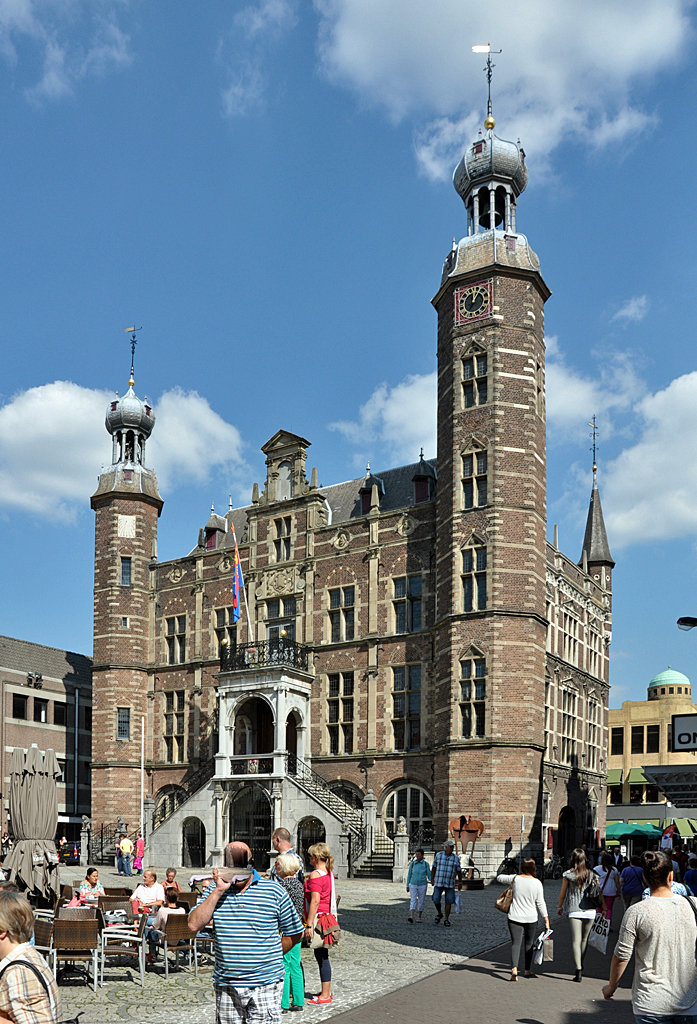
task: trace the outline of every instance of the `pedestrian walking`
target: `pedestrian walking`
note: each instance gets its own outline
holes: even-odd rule
[[[145,849],[145,844],[140,832],[138,830],[136,837],[133,863],[133,867],[136,874],[142,874],[143,864],[143,860]]]
[[[281,1003],[284,973],[283,955],[302,939],[303,925],[286,891],[277,883],[261,877],[252,867],[235,867],[213,869],[213,883],[207,887],[197,905],[188,916],[188,928],[195,934],[214,921],[215,964],[213,978],[216,1002],[216,1024],[281,1024]]]
[[[605,899],[601,892],[597,877],[589,868],[584,849],[577,848],[572,851],[569,870],[564,873],[557,911],[560,916],[566,912],[570,921],[572,948],[576,971],[573,981],[581,983],[582,978],[582,970],[591,929],[599,904],[607,914]]]
[[[629,865],[623,869],[620,875],[620,884],[622,897],[625,909],[637,902],[641,900],[641,894],[645,884],[642,869],[640,865],[640,859],[638,855],[632,855]]]
[[[443,916],[441,905],[443,894],[445,895],[445,916],[444,927],[449,927],[451,907],[455,902],[455,884],[461,889],[461,879],[462,875],[460,861],[455,852],[454,842],[448,838],[444,844],[444,849],[436,854],[431,871],[431,881],[433,888],[432,900],[436,907],[436,914],[435,923],[439,924]]]
[[[272,846],[276,850],[278,855],[286,854],[290,854],[296,857],[300,865],[299,876],[299,882],[304,883],[304,872],[301,858],[292,846],[290,832],[284,828],[277,828],[272,835]],[[270,878],[277,879],[275,862],[270,871]]]
[[[410,895],[410,909],[408,919],[409,924],[414,923],[415,913],[417,923],[421,923],[428,883],[430,879],[430,872],[428,864],[424,858],[424,852],[423,848],[418,848],[409,866],[406,884],[406,890]]]
[[[608,852],[604,852],[601,856],[600,864],[594,868],[594,872],[598,877],[602,893],[605,899],[606,908],[606,915],[610,925],[610,930],[612,930],[612,914],[614,902],[619,891],[620,877],[614,862],[612,854]]]
[[[534,859],[526,858],[522,861],[520,875],[501,875],[496,878],[499,883],[513,887],[513,898],[508,911],[508,925],[512,941],[511,958],[512,956],[511,981],[517,982],[521,949],[524,942],[525,956],[525,978],[533,978],[537,976],[531,971],[534,941],[540,915],[544,920],[546,929],[549,929],[549,918],[541,881],[536,878],[536,864]]]
[[[133,844],[123,832],[119,838],[117,846],[117,869],[119,875],[132,876],[130,858],[133,851]]]
[[[304,975],[300,957],[301,945],[296,943],[283,957],[285,972],[281,1004],[283,1010],[300,1011],[304,1006]],[[278,855],[275,864],[275,879],[287,892],[295,909],[302,920],[304,916],[304,885],[300,879],[301,865],[299,858],[294,854],[288,852]]]
[[[332,975],[329,957],[329,948],[324,939],[318,918],[329,916],[336,919],[337,908],[333,870],[333,858],[329,847],[324,843],[317,843],[310,847],[308,851],[312,871],[305,881],[305,907],[306,925],[305,934],[313,949],[320,973],[321,991],[308,1001],[313,1004],[328,1004],[332,1002],[331,979]]]
[[[686,1024],[697,1019],[697,966],[695,958],[695,924],[697,905],[693,898],[676,895],[671,889],[673,872],[671,858],[661,851],[646,851],[641,858],[644,876],[649,881],[650,898],[629,907],[624,916],[611,964],[609,983],[602,989],[605,1000],[611,1000],[633,952],[635,956],[635,967],[632,991],[632,1006],[637,1024]]]
[[[684,875],[683,883],[693,895],[697,895],[697,854],[690,854],[688,860],[688,867]]]

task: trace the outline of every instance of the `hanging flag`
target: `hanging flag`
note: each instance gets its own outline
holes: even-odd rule
[[[672,841],[675,830],[675,826],[676,825],[672,824],[664,829],[660,845],[661,849],[665,849],[670,847],[672,845]]]
[[[240,618],[240,608],[242,597],[242,591],[244,586],[240,558],[236,539],[235,535],[233,569],[232,592],[232,621],[234,625]]]

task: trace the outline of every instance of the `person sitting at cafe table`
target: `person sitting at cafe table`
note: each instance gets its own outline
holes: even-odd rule
[[[185,914],[186,910],[182,906],[177,906],[178,892],[175,888],[168,887],[165,891],[166,902],[158,911],[153,920],[152,924],[147,933],[149,948],[149,952],[147,956],[147,962],[151,964],[155,961],[157,953],[157,945],[163,943],[168,915],[174,914],[178,915]],[[189,940],[179,940],[185,943]]]
[[[79,898],[83,901],[93,903],[97,903],[99,895],[104,896],[105,892],[103,885],[99,882],[97,869],[89,866],[86,871],[86,875],[85,879],[81,884],[78,892]]]
[[[158,883],[156,873],[147,869],[143,876],[143,882],[134,890],[131,900],[138,903],[140,909],[146,908],[153,913],[163,905],[165,901],[165,893],[162,884]]]
[[[165,888],[169,887],[174,889],[178,892],[182,892],[181,886],[176,880],[176,869],[172,868],[167,868],[166,875]]]

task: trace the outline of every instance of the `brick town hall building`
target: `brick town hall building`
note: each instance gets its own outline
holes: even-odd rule
[[[211,516],[191,553],[166,563],[157,561],[157,526],[163,503],[144,451],[156,418],[132,390],[109,405],[106,422],[114,452],[91,500],[96,516],[93,696],[92,818],[95,829],[122,814],[132,830],[139,823],[141,716],[145,716],[146,807],[153,820],[148,861],[214,865],[231,837],[249,841],[260,867],[268,866],[271,830],[283,823],[302,848],[326,835],[344,871],[349,844],[355,867],[388,862],[401,817],[414,841],[443,843],[450,820],[464,813],[482,820],[486,831],[477,846],[477,863],[488,876],[521,841],[538,857],[594,841],[604,823],[612,562],[595,481],[579,563],[546,540],[546,450],[544,305],[550,294],[534,251],[516,225],[517,204],[529,175],[521,145],[498,139],[488,118],[484,132],[467,148],[453,179],[466,208],[467,233],[448,255],[433,303],[438,317],[438,456],[320,489],[316,470],[306,471],[308,440],[281,428],[263,445],[268,473],[262,491],[255,485],[250,506]],[[251,620],[230,621],[235,525]]]

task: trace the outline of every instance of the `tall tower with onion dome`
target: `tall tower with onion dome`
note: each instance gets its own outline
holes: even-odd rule
[[[148,716],[149,665],[153,662],[152,642],[155,608],[150,599],[152,566],[157,554],[157,522],[163,505],[154,470],[145,467],[145,448],[156,419],[149,403],[136,397],[132,367],[126,395],[114,399],[107,408],[105,426],[112,439],[112,465],[103,469],[90,503],[96,514],[95,543],[92,789],[92,816],[97,823],[113,823],[120,815],[132,829],[140,823],[141,715]]]
[[[520,839],[523,815],[523,841],[541,853],[540,785],[545,736],[545,673],[546,463],[544,305],[551,293],[541,275],[538,257],[517,225],[517,204],[529,178],[521,143],[498,138],[490,111],[482,130],[466,150],[452,178],[465,207],[467,235],[453,245],[443,267],[441,285],[433,301],[438,314],[438,401],[437,626],[435,650],[436,707],[444,712],[437,718],[435,790],[445,796],[436,800],[435,828],[441,832],[450,819],[472,807],[485,824],[480,865],[487,874]]]

